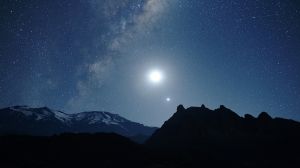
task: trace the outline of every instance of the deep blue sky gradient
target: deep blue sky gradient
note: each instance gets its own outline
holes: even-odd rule
[[[211,108],[217,108],[221,103],[242,115],[246,113],[256,115],[262,111],[267,111],[272,115],[300,120],[300,4],[295,0],[189,0],[81,0],[74,1],[60,0],[42,1],[38,0],[2,0],[0,6],[0,107],[16,105],[47,106],[70,113],[82,111],[101,110],[117,113],[129,119],[149,125],[159,126],[174,113],[178,104],[189,106],[199,106],[203,104]],[[162,70],[165,76],[161,84],[153,85],[147,79],[147,73],[154,68]],[[166,97],[171,97],[170,103],[165,101]]]

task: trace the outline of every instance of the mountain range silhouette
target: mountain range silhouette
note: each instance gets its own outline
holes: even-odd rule
[[[186,109],[180,104],[177,108],[177,112],[168,120],[163,125],[163,126],[152,135],[147,142],[148,145],[159,148],[183,148],[184,150],[189,149],[203,148],[203,143],[216,143],[216,144],[235,141],[240,142],[252,140],[263,140],[270,139],[270,143],[286,139],[290,139],[294,141],[299,140],[300,136],[300,125],[298,122],[281,118],[272,118],[268,113],[264,112],[260,113],[257,118],[247,113],[244,117],[241,117],[231,110],[222,105],[218,108],[214,110],[210,110],[203,105],[200,107],[190,107]]]
[[[213,111],[205,106],[184,108],[184,105],[179,105],[176,112],[159,128],[148,138],[144,144],[138,144],[127,138],[113,133],[105,133],[101,130],[95,134],[79,133],[81,134],[68,133],[52,136],[42,136],[4,135],[0,136],[0,166],[3,167],[140,167],[155,168],[166,167],[171,168],[178,167],[182,168],[199,167],[243,167],[247,168],[266,167],[300,167],[300,123],[292,120],[280,118],[274,118],[265,112],[260,113],[257,117],[247,114],[242,117],[223,105]],[[6,121],[2,119],[0,125]],[[36,119],[39,116],[31,116]]]
[[[131,138],[138,142],[143,142],[143,140],[150,136],[157,128],[155,127],[149,127],[139,123],[131,121],[125,118],[113,113],[101,111],[92,111],[69,114],[65,113],[61,111],[51,109],[47,107],[34,108],[26,106],[14,106],[0,109],[0,135],[14,134],[17,135],[49,136],[57,134],[66,133],[100,133],[98,132],[114,133]]]

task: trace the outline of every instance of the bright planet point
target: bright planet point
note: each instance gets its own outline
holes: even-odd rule
[[[171,100],[171,98],[167,97],[166,100],[168,102],[172,101]]]

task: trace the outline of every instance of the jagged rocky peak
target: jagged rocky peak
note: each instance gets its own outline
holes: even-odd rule
[[[186,110],[185,109],[183,105],[181,104],[177,106],[177,112],[181,112]]]
[[[257,118],[261,120],[272,120],[272,117],[266,112],[261,112],[258,116]]]
[[[248,120],[252,120],[256,118],[255,117],[249,114],[245,114],[244,117],[244,118]]]
[[[220,105],[220,107],[218,108],[223,109],[228,109],[224,106],[226,105]]]
[[[205,108],[207,107],[203,104],[202,103],[201,108]]]
[[[229,108],[228,108],[224,105],[220,105],[219,108],[215,109],[215,111],[226,112],[234,112]]]
[[[219,112],[217,111],[222,112],[232,112],[232,110],[228,108],[223,105],[220,105],[219,108],[218,108],[214,110],[212,110],[208,108],[203,104],[199,107],[192,106],[186,109],[182,104],[181,104],[177,106],[177,112],[188,111],[200,112],[200,111],[202,112],[207,111],[211,112],[215,111]]]

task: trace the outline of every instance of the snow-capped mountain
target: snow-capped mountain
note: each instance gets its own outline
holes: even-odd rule
[[[50,135],[68,132],[80,133],[83,132],[87,133],[104,132],[114,132],[126,136],[133,136],[142,135],[149,136],[155,131],[156,127],[149,127],[126,119],[118,115],[107,112],[98,111],[84,112],[72,114],[68,114],[61,111],[53,110],[46,107],[37,108],[33,108],[26,106],[15,106],[11,107],[0,109],[0,134],[18,134],[41,135]]]

